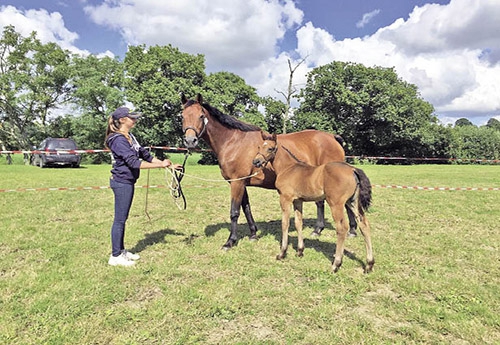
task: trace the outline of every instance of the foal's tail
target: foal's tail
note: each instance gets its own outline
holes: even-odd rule
[[[365,211],[370,207],[372,199],[372,188],[371,183],[369,179],[362,169],[354,168],[354,172],[359,182],[359,195],[358,199],[359,201],[358,206],[358,210],[360,215],[364,215]]]

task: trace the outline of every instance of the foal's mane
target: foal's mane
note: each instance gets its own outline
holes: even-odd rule
[[[236,129],[245,132],[258,131],[262,130],[260,128],[254,125],[246,123],[235,118],[231,116],[225,114],[218,110],[218,109],[211,106],[207,103],[203,103],[202,105],[210,114],[214,118],[220,123],[224,126],[231,129]],[[189,103],[189,101],[186,106],[192,105]],[[191,102],[195,103],[194,101]]]
[[[294,159],[299,163],[301,164],[308,165],[310,165],[301,160],[296,156],[287,148],[285,146],[281,145],[282,148]]]

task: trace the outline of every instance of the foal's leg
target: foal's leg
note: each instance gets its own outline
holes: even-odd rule
[[[372,271],[375,262],[373,252],[371,240],[371,231],[369,222],[365,215],[363,215],[358,217],[359,224],[360,230],[362,234],[364,237],[367,256],[367,264],[365,268],[365,273],[368,273]]]
[[[336,203],[334,204],[329,202],[332,214],[333,219],[335,220],[335,224],[337,236],[336,250],[335,253],[332,267],[334,273],[338,271],[342,264],[342,261],[344,249],[344,243],[346,239],[348,230],[348,225],[345,218],[344,213],[344,205],[340,203]]]
[[[295,227],[297,231],[298,235],[297,256],[301,257],[303,256],[304,248],[304,242],[302,230],[303,230],[303,202],[299,200],[294,200],[293,204],[295,213]]]
[[[290,216],[290,201],[286,200],[282,197],[280,197],[280,203],[282,211],[282,239],[280,255],[279,253],[276,258],[278,260],[284,259],[286,257],[286,253],[288,246],[288,236]]]

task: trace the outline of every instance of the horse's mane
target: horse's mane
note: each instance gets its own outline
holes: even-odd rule
[[[236,129],[245,132],[258,131],[262,130],[257,126],[246,123],[223,113],[217,109],[211,106],[207,103],[201,104],[210,114],[214,118],[220,123],[224,126],[231,129]],[[185,106],[190,106],[189,101]]]

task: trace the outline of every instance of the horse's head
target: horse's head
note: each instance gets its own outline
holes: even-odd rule
[[[276,134],[269,134],[263,131],[261,132],[263,141],[262,145],[258,147],[258,152],[253,161],[253,165],[259,168],[266,165],[269,162],[273,160],[276,154],[277,148],[277,138]]]
[[[184,136],[184,142],[187,148],[190,149],[195,148],[198,144],[200,138],[206,130],[206,126],[208,122],[207,110],[202,107],[203,99],[200,93],[198,94],[195,100],[188,100],[183,93],[181,96],[181,101],[183,106],[182,117],[182,125]]]

